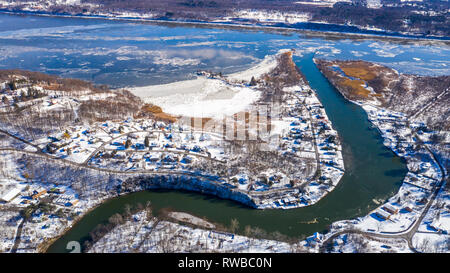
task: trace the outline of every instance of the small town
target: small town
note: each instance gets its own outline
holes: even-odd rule
[[[278,110],[280,117],[270,116],[271,130],[266,133],[269,139],[263,146],[269,150],[267,160],[278,155],[289,156],[295,162],[297,171],[286,172],[288,166],[281,167],[261,162],[264,167],[258,175],[253,172],[258,169],[236,168],[235,164],[242,166],[242,154],[235,142],[227,140],[226,133],[208,132],[204,127],[186,126],[186,120],[175,123],[145,119],[131,118],[121,121],[96,122],[88,126],[68,126],[59,132],[29,141],[12,132],[2,129],[3,153],[11,157],[20,157],[21,152],[37,158],[49,159],[65,166],[79,169],[85,168],[90,171],[118,175],[122,177],[144,175],[173,175],[184,177],[186,181],[199,179],[218,192],[226,192],[238,201],[246,195],[244,203],[259,209],[290,209],[314,204],[336,186],[344,172],[344,168],[339,139],[314,92],[306,84],[284,88],[286,102]],[[77,216],[90,209],[92,202],[81,197],[86,185],[70,186],[60,182],[40,181],[36,169],[25,162],[22,167],[16,166],[15,172],[21,179],[2,182],[3,209],[11,207],[11,214],[18,209],[31,212],[32,223],[38,223],[44,234],[51,234],[61,228],[58,222],[65,222],[68,227]],[[76,104],[81,100],[114,97],[114,93],[98,93],[91,95],[85,92],[77,97],[56,95],[57,91],[47,90],[41,87],[28,84],[25,78],[20,78],[2,85],[3,109],[37,107],[42,111]],[[20,213],[13,221],[10,214],[5,214],[3,219],[13,227],[20,226]],[[5,250],[13,245],[13,239],[4,243]],[[251,134],[252,130],[248,124],[242,128]],[[30,90],[40,94],[34,100]],[[236,129],[243,124],[234,121]],[[173,187],[160,183],[159,187]],[[231,171],[227,173],[220,171],[225,168]],[[269,122],[259,118],[258,123]],[[189,182],[184,187],[190,190]]]
[[[404,272],[413,254],[450,253],[450,79],[449,2],[445,0],[404,1],[400,0],[165,0],[0,0],[0,254],[10,257],[35,256],[40,260],[27,263],[35,268],[55,253],[94,258],[98,266],[144,264],[151,270],[159,266],[170,271],[282,271],[281,266],[303,270],[324,265],[354,267],[354,255],[334,255],[342,253],[377,253],[376,259],[363,265],[388,265],[377,257],[390,256]],[[108,254],[142,253],[143,262],[121,262],[119,254],[112,262],[100,260]],[[390,253],[410,253],[406,261]]]

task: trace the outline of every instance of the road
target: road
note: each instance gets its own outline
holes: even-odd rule
[[[306,105],[305,104],[306,99],[303,99],[302,106],[308,113],[310,121],[310,122],[313,144],[315,152],[316,161],[317,167],[318,172],[320,173],[320,156],[317,145],[316,139],[316,135],[314,127],[312,115],[310,111]],[[292,94],[300,101],[301,101],[300,96],[299,98],[296,94]]]
[[[21,234],[23,229],[24,223],[25,225],[26,219],[24,218],[22,218],[22,220],[18,227],[15,238],[13,246],[11,249],[11,253],[16,253],[21,241]]]

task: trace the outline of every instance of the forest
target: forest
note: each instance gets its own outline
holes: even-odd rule
[[[77,15],[103,13],[134,12],[144,14],[151,14],[155,19],[168,20],[203,21],[221,20],[228,17],[237,22],[241,21],[241,18],[234,18],[236,11],[245,10],[254,10],[270,12],[309,14],[311,19],[307,22],[325,22],[331,24],[356,26],[360,28],[376,28],[394,32],[403,32],[418,35],[450,36],[450,18],[449,13],[450,3],[446,1],[437,1],[403,2],[399,0],[381,0],[381,6],[376,8],[367,6],[367,0],[355,0],[336,3],[324,6],[308,4],[308,0],[300,2],[293,0],[169,0],[162,1],[156,0],[138,0],[134,1],[118,0],[81,0],[80,5],[63,4],[59,1],[47,6],[45,11],[53,13]],[[20,0],[15,2],[14,10],[21,11],[24,7],[20,3],[26,4],[30,0]]]

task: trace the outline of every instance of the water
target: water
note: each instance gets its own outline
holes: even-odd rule
[[[135,193],[110,200],[89,213],[68,232],[51,246],[49,252],[64,252],[67,241],[84,241],[95,226],[106,221],[113,214],[122,211],[126,204],[144,203],[150,199],[155,210],[167,207],[205,217],[213,222],[228,225],[233,217],[239,221],[241,230],[247,225],[260,227],[269,232],[277,231],[292,237],[304,237],[318,231],[323,231],[334,221],[363,216],[376,207],[373,199],[386,200],[397,191],[407,170],[404,163],[383,145],[379,133],[371,127],[366,115],[360,107],[348,102],[331,86],[314,65],[311,57],[350,59],[361,59],[388,64],[402,72],[438,75],[449,74],[450,48],[442,43],[429,44],[395,43],[391,41],[339,39],[327,39],[323,37],[308,37],[301,34],[284,34],[255,31],[187,27],[176,27],[95,20],[25,17],[0,15],[0,68],[20,68],[91,80],[97,83],[107,83],[116,87],[145,85],[169,82],[190,78],[197,69],[210,69],[230,73],[249,67],[268,54],[273,54],[283,48],[296,48],[295,61],[317,93],[342,141],[346,172],[338,186],[329,194],[313,206],[290,210],[254,210],[234,202],[196,193],[175,191],[148,191]]]
[[[54,252],[63,251],[67,242],[73,240],[79,241],[87,238],[87,234],[99,223],[104,222],[114,213],[121,212],[126,204],[135,205],[150,200],[157,212],[160,208],[170,207],[178,211],[185,211],[202,217],[206,217],[211,221],[228,226],[232,218],[236,218],[240,224],[241,230],[247,225],[260,227],[269,232],[280,232],[291,237],[303,237],[318,231],[323,231],[334,221],[362,216],[377,206],[372,199],[387,199],[397,191],[407,170],[403,162],[384,146],[378,133],[375,129],[371,129],[366,115],[361,108],[348,102],[332,88],[314,65],[311,54],[296,60],[297,65],[301,68],[311,85],[317,92],[332,122],[342,138],[346,171],[339,185],[329,194],[315,205],[304,208],[289,210],[255,210],[233,202],[199,194],[186,192],[164,191],[153,192],[148,191],[132,194],[114,199],[102,205],[84,218],[68,233],[54,244],[49,251]],[[307,223],[316,220],[315,224]]]
[[[199,69],[209,69],[226,73],[236,72],[252,65],[268,54],[275,54],[279,49],[294,48],[299,56],[314,52],[320,58],[361,59],[387,64],[397,69],[401,72],[440,75],[448,74],[450,65],[450,47],[442,42],[433,44],[427,43],[392,42],[388,40],[365,39],[353,40],[348,37],[337,38],[315,37],[297,33],[285,33],[224,29],[203,27],[144,24],[93,19],[16,16],[0,14],[0,68],[19,68],[90,80],[100,84],[107,84],[115,87],[138,86],[166,83],[193,77],[193,72]]]

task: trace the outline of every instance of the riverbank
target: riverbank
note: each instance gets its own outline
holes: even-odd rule
[[[418,36],[395,33],[389,34],[385,32],[378,33],[369,33],[376,31],[371,31],[367,33],[362,29],[358,32],[323,30],[315,30],[305,28],[301,29],[283,24],[279,26],[275,26],[260,24],[245,24],[234,22],[223,22],[217,21],[209,22],[162,19],[153,19],[138,17],[115,16],[111,14],[107,15],[75,15],[27,11],[17,11],[1,10],[0,8],[0,13],[12,15],[24,15],[50,17],[72,18],[89,19],[110,20],[117,21],[145,23],[163,24],[179,26],[198,27],[226,28],[233,29],[261,30],[264,31],[285,32],[304,33],[305,35],[332,36],[341,38],[346,37],[353,38],[366,39],[375,38],[381,40],[415,41],[430,41],[443,42],[450,45],[450,38],[446,37]],[[326,23],[315,23],[318,25],[329,26],[340,26]],[[344,28],[348,28],[348,26],[341,26]]]
[[[56,242],[52,250],[56,252],[64,252],[68,241],[82,241],[90,233],[100,221],[107,221],[112,214],[120,212],[126,204],[146,203],[149,199],[156,208],[170,207],[177,211],[182,211],[206,218],[212,222],[228,226],[231,218],[239,221],[239,234],[244,234],[246,225],[270,233],[277,232],[292,238],[304,238],[316,232],[325,230],[332,222],[343,219],[350,219],[367,214],[374,206],[372,199],[382,199],[395,193],[398,189],[397,182],[403,180],[404,175],[386,175],[392,171],[398,172],[404,167],[380,141],[380,136],[378,132],[372,129],[363,110],[346,101],[329,86],[309,57],[296,62],[299,67],[304,71],[309,82],[316,91],[330,118],[339,131],[343,141],[346,163],[350,171],[345,173],[339,185],[317,204],[297,209],[281,210],[255,210],[240,206],[236,203],[209,197],[203,194],[194,194],[187,192],[139,192],[115,198],[101,206],[90,214],[85,216],[72,230]],[[320,242],[321,235],[317,236],[308,241],[311,246]]]
[[[445,235],[450,231],[450,227],[446,224],[449,220],[446,194],[444,189],[447,172],[432,150],[436,149],[430,139],[435,132],[426,128],[423,122],[410,118],[417,116],[417,111],[408,114],[387,109],[382,99],[386,94],[380,93],[377,88],[373,88],[367,83],[361,87],[354,87],[346,81],[340,81],[339,78],[355,74],[351,68],[344,66],[345,74],[332,72],[324,61],[319,61],[322,72],[343,96],[348,100],[364,109],[368,116],[369,121],[379,130],[384,140],[383,143],[399,156],[405,159],[409,170],[398,192],[387,200],[380,201],[381,205],[373,210],[366,216],[350,220],[336,222],[332,224],[329,232],[324,235],[322,250],[333,251],[356,251],[364,252],[373,245],[372,241],[382,239],[383,244],[378,243],[378,247],[402,252],[419,251],[431,252],[436,251],[449,251],[439,245],[445,244]],[[373,71],[381,68],[373,64],[371,73],[363,70],[358,70],[358,77],[352,81],[371,80]],[[412,240],[419,229],[425,229],[427,233],[421,234],[421,239]],[[347,239],[348,234],[361,238],[352,240]],[[424,243],[426,235],[428,242]],[[361,88],[368,90],[362,92]],[[403,91],[402,96],[406,96]]]
[[[414,152],[405,152],[405,142],[414,143],[414,137],[402,141],[403,145],[398,147],[398,135],[392,134],[390,124],[386,123],[386,119],[394,118],[397,125],[402,122],[406,128],[407,123],[402,114],[384,110],[370,104],[354,102],[359,105],[368,113],[369,119],[380,131],[385,140],[384,144],[399,156],[405,158],[409,170],[398,192],[387,200],[379,202],[380,206],[373,210],[366,216],[350,220],[341,221],[333,223],[329,231],[323,235],[322,244],[317,244],[317,250],[336,252],[369,252],[380,250],[396,252],[448,252],[448,248],[444,246],[448,241],[447,235],[450,230],[448,210],[448,190],[444,190],[446,173],[440,166],[435,157],[428,148]],[[403,132],[400,137],[408,135]],[[429,159],[423,161],[424,157]],[[419,156],[423,160],[418,160]]]
[[[165,221],[159,221],[155,218],[150,218],[146,217],[145,213],[141,212],[134,215],[132,220],[118,226],[108,233],[98,241],[89,249],[89,253],[122,253],[126,252],[155,253],[192,252],[206,252],[243,253],[247,252],[270,253],[290,253],[294,252],[305,251],[301,246],[272,240],[256,239],[246,237],[230,233],[204,229],[188,227]]]
[[[13,139],[35,147],[34,151],[21,152],[20,145],[8,143],[3,152],[12,157],[23,154],[13,167],[21,176],[34,178],[27,188],[15,196],[14,206],[30,213],[31,220],[26,226],[24,234],[30,237],[39,236],[39,240],[34,239],[21,241],[20,251],[31,251],[35,248],[46,248],[46,238],[55,238],[60,233],[75,225],[74,219],[78,219],[99,204],[112,197],[134,192],[157,189],[188,190],[236,201],[256,209],[290,209],[313,205],[336,187],[344,173],[344,167],[339,138],[315,94],[303,80],[292,60],[292,52],[282,51],[270,62],[264,62],[254,69],[222,79],[228,85],[233,84],[240,88],[251,88],[252,92],[259,92],[262,98],[276,99],[285,103],[272,105],[272,113],[279,112],[279,116],[272,114],[269,120],[258,117],[259,127],[266,126],[270,130],[262,132],[269,135],[262,145],[263,149],[254,151],[258,158],[253,160],[262,166],[255,169],[246,168],[242,158],[245,153],[234,147],[230,150],[226,139],[201,128],[191,128],[184,125],[130,118],[123,121],[109,121],[88,125],[66,126],[65,132],[59,132],[29,142],[19,135]],[[59,104],[62,108],[70,100],[76,100],[69,95],[53,98],[43,95],[38,98],[43,106],[40,111],[47,111]],[[109,98],[112,94],[97,93],[93,95],[82,92],[83,99]],[[25,85],[16,89],[6,91],[7,101],[30,86]],[[283,162],[269,160],[269,156],[279,156],[287,155],[293,167]],[[48,174],[41,172],[52,167],[52,176],[58,183],[47,182]],[[77,177],[76,173],[86,175],[75,185],[71,184],[73,177]],[[256,82],[253,86],[249,85],[250,73]],[[225,169],[236,171],[226,174],[217,172]],[[11,242],[5,240],[3,246],[6,251]],[[39,164],[27,164],[28,160],[37,160]],[[7,223],[9,214],[5,214],[2,218]],[[272,90],[272,83],[278,83],[277,87]],[[292,83],[279,85],[289,79]],[[248,132],[258,135],[260,130]],[[283,169],[273,164],[283,164]],[[45,93],[43,86],[38,89]],[[260,140],[268,136],[260,135]],[[240,170],[232,165],[240,165]],[[277,90],[275,95],[269,92]],[[7,137],[13,135],[6,132]]]

